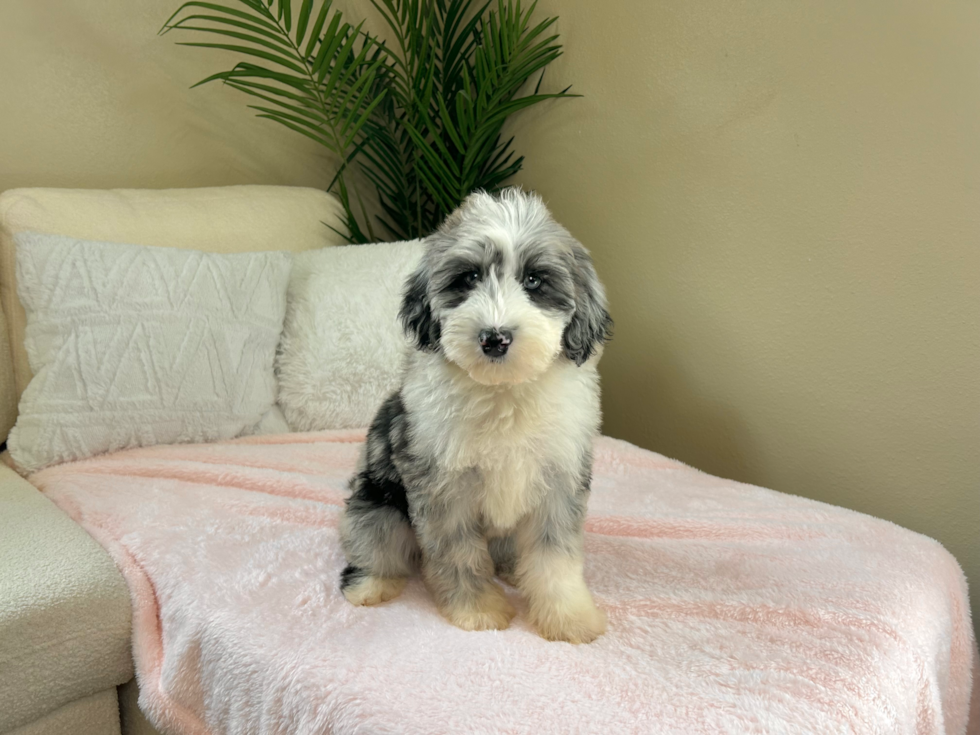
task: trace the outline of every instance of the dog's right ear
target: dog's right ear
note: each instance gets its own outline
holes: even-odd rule
[[[407,280],[399,315],[404,330],[413,340],[417,348],[424,351],[432,351],[437,349],[440,336],[440,325],[433,317],[428,294],[428,271],[424,261]]]

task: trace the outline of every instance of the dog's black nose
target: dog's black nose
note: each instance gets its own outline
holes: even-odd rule
[[[505,355],[512,341],[512,334],[509,330],[487,329],[480,332],[479,337],[479,341],[483,351],[487,355],[491,357],[500,357]]]

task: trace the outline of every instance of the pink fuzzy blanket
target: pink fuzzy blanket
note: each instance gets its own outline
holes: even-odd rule
[[[363,432],[322,432],[133,450],[44,470],[30,479],[109,550],[131,586],[134,612],[134,649],[143,709],[158,728],[167,733],[453,733],[884,733],[965,733],[970,705],[973,644],[964,576],[952,556],[934,541],[878,519],[793,496],[716,478],[609,437],[598,439],[586,545],[586,577],[609,622],[607,634],[589,646],[546,642],[534,634],[519,613],[511,628],[502,632],[462,632],[442,619],[419,581],[412,581],[401,598],[375,608],[354,608],[338,592],[338,574],[344,564],[336,535],[338,516]]]

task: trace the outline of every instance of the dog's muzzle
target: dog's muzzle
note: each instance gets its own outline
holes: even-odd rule
[[[512,334],[509,330],[501,329],[485,329],[479,333],[479,340],[483,353],[489,357],[501,357],[507,353],[509,347],[513,340]]]

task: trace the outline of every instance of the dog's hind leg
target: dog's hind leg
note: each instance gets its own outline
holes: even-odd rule
[[[399,393],[394,393],[380,408],[369,430],[359,470],[350,483],[351,493],[340,523],[341,540],[348,564],[341,574],[340,587],[347,600],[356,605],[374,605],[396,597],[404,589],[405,579],[417,569],[420,553],[415,533],[409,519],[409,508],[406,491],[395,463],[394,455],[405,446],[405,411]]]
[[[341,521],[341,540],[348,562],[341,575],[340,588],[347,600],[356,605],[373,605],[392,599],[402,592],[406,577],[414,573],[418,565],[419,549],[414,532],[405,515],[394,507],[373,503],[363,487],[357,487],[362,478],[358,476],[352,484],[355,489]]]

